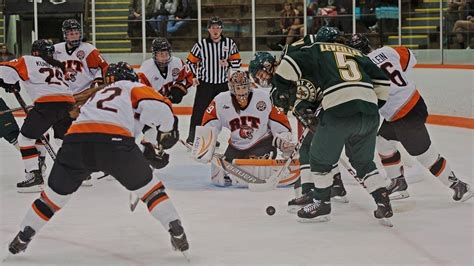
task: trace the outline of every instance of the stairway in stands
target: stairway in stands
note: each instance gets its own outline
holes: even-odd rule
[[[413,10],[410,16],[404,15],[402,21],[402,45],[403,45],[409,48],[418,49],[435,49],[439,48],[439,36],[440,16],[439,0],[422,0],[418,7]],[[388,45],[393,46],[398,46],[398,35],[393,35],[388,37]],[[430,35],[432,40],[437,40],[435,41],[430,41]]]
[[[127,36],[128,25],[126,20],[128,19],[129,6],[130,0],[96,0],[96,45],[101,53],[124,53],[131,52],[131,43]]]
[[[0,43],[4,43],[5,41],[5,30],[4,26],[5,24],[4,20],[5,18],[3,14],[3,11],[0,11]]]

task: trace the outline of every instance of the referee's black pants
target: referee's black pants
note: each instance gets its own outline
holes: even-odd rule
[[[201,125],[203,116],[206,109],[214,98],[217,95],[222,92],[228,91],[228,87],[227,82],[219,84],[213,84],[202,81],[201,80],[196,89],[196,93],[193,106],[193,110],[190,123],[189,133],[188,137],[186,141],[189,142],[193,142],[195,135],[195,126]]]

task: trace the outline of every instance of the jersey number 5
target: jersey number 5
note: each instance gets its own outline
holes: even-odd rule
[[[335,52],[334,54],[336,59],[336,63],[341,77],[344,81],[348,81],[352,82],[355,81],[359,81],[362,79],[362,75],[359,69],[358,64],[355,60],[346,57],[348,56],[352,56],[352,54],[343,52]]]

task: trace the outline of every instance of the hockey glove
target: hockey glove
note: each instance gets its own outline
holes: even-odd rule
[[[178,119],[175,115],[174,118],[174,123],[173,128],[171,131],[167,132],[161,132],[158,128],[157,140],[158,144],[162,146],[164,150],[165,149],[169,149],[175,145],[178,142],[179,138],[178,123]]]
[[[172,103],[176,104],[181,102],[184,95],[186,95],[187,91],[186,87],[184,84],[177,82],[171,86],[170,89],[169,95],[168,97]]]
[[[302,123],[304,127],[308,127],[309,128],[311,132],[315,132],[316,128],[318,124],[318,120],[316,112],[317,108],[313,103],[310,103],[306,101],[298,100],[295,104],[293,111],[294,116]]]
[[[282,153],[282,155],[285,159],[290,157],[292,152],[295,148],[296,144],[291,141],[292,139],[291,132],[284,132],[286,133],[281,133],[273,137],[273,146],[279,149]]]
[[[271,100],[273,105],[286,114],[289,110],[291,110],[296,98],[295,97],[295,89],[293,85],[292,85],[287,88],[281,88],[273,87],[270,93]]]
[[[168,154],[162,150],[161,151],[157,151],[151,143],[144,142],[140,143],[144,146],[144,150],[143,152],[144,156],[147,161],[153,168],[158,169],[164,168],[169,162],[169,154]]]
[[[15,82],[17,83],[11,84],[5,83],[3,79],[0,79],[0,87],[3,87],[7,93],[14,93],[12,92],[18,91],[19,92],[21,88],[20,87],[19,81]]]

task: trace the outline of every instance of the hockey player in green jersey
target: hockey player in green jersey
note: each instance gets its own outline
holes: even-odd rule
[[[313,80],[319,85],[319,90],[314,95],[322,94],[321,101],[309,99],[310,105],[298,108],[304,112],[301,116],[309,123],[315,123],[314,111],[320,103],[322,109],[310,148],[310,162],[311,172],[315,181],[314,202],[299,210],[298,215],[301,221],[328,221],[331,210],[330,192],[337,163],[344,146],[352,166],[356,169],[358,179],[372,196],[377,204],[377,209],[374,213],[375,217],[379,219],[389,218],[393,215],[386,187],[389,181],[380,175],[373,161],[375,146],[375,139],[379,121],[378,104],[387,99],[390,82],[382,71],[358,50],[334,42],[338,38],[323,38],[329,33],[336,30],[333,28],[324,28],[318,32],[323,42],[306,45],[295,51],[289,51],[282,59],[277,69],[273,79],[277,92],[272,95],[275,104],[287,109],[295,105],[296,99],[302,97],[290,85],[294,82],[302,79]]]

